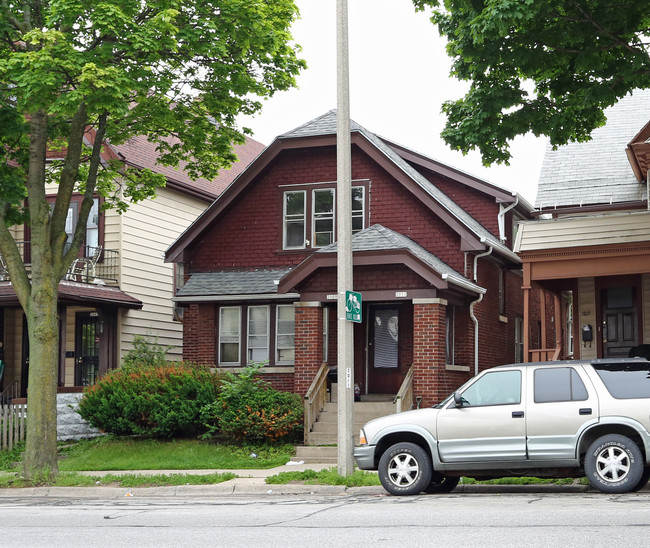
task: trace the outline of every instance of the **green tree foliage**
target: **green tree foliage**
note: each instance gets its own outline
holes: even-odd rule
[[[78,409],[79,414],[93,426],[105,432],[121,435],[135,435],[157,438],[188,437],[200,434],[205,431],[200,419],[200,412],[203,407],[215,401],[219,391],[220,377],[211,373],[208,367],[187,363],[171,362],[165,365],[126,365],[119,369],[111,371],[96,384],[86,388]]]
[[[448,41],[447,52],[453,59],[452,75],[471,83],[469,91],[462,99],[445,103],[443,110],[449,118],[442,136],[452,148],[466,152],[477,148],[481,153],[485,164],[509,161],[509,142],[516,136],[531,131],[536,135],[547,135],[554,147],[572,141],[587,141],[592,130],[606,123],[603,110],[633,90],[650,87],[650,9],[646,0],[413,0],[417,9],[433,8],[432,21]]]
[[[158,147],[160,163],[175,166],[181,164],[193,176],[213,177],[235,159],[231,144],[244,142],[234,120],[239,113],[252,114],[261,108],[260,99],[295,85],[295,76],[304,65],[288,31],[297,11],[293,0],[46,0],[0,0],[0,235],[0,252],[5,258],[15,291],[27,317],[30,348],[29,393],[30,417],[24,463],[25,476],[56,473],[56,401],[58,338],[58,285],[82,245],[93,196],[105,196],[104,206],[124,211],[131,203],[155,196],[156,188],[166,183],[162,175],[105,161],[99,155],[106,140],[119,145],[135,135],[146,135]],[[27,272],[9,227],[25,222],[31,226],[31,277]],[[64,230],[72,193],[81,193],[83,199],[71,245]],[[52,209],[45,198],[56,184],[57,199]],[[47,162],[48,151],[56,151],[60,160]]]

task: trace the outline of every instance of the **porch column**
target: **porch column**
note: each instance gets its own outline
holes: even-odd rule
[[[530,263],[523,263],[523,287],[522,285],[524,301],[523,299],[523,362],[527,364],[530,360],[530,300],[531,280]]]
[[[295,336],[294,391],[301,396],[305,395],[323,362],[323,310],[321,302],[295,302],[294,306],[295,310]]]
[[[433,299],[413,299],[413,341],[414,397],[422,397],[421,407],[430,406],[440,401],[447,395],[448,391],[445,380],[445,356],[446,312],[447,300],[435,298]]]

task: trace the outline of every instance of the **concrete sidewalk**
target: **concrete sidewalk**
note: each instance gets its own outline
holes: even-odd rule
[[[284,472],[312,470],[317,471],[333,467],[333,464],[303,464],[293,463],[269,469],[224,470],[220,469],[198,470],[142,470],[120,471],[96,471],[78,472],[84,475],[101,477],[110,474],[160,475],[182,474],[203,475],[217,473],[234,473],[239,477],[218,484],[202,485],[189,485],[161,487],[140,487],[132,488],[99,486],[93,487],[47,487],[0,489],[0,501],[25,497],[44,497],[100,499],[106,500],[135,497],[146,498],[158,497],[163,498],[186,497],[209,498],[235,495],[244,496],[276,496],[299,495],[348,496],[364,495],[369,496],[391,496],[380,486],[352,487],[339,486],[291,484],[271,485],[264,482],[266,478]],[[469,493],[492,494],[496,493],[519,494],[548,493],[546,494],[597,492],[588,486],[575,484],[567,485],[491,485],[461,484],[451,494]]]

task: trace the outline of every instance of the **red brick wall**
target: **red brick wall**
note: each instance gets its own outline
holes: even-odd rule
[[[183,318],[183,336],[184,340],[183,349],[183,359],[207,365],[214,366],[216,362],[216,307],[212,304],[201,304],[199,305],[192,305],[185,310]]]
[[[446,306],[439,304],[413,304],[413,340],[414,395],[422,398],[422,406],[426,407],[437,403],[449,390],[444,374],[445,362],[445,316]]]
[[[322,316],[322,308],[313,306],[296,306],[295,311],[295,370],[293,391],[304,397],[323,361],[322,350],[322,335],[323,331]]]

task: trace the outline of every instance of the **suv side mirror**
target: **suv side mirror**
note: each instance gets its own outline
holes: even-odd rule
[[[463,407],[464,401],[464,400],[461,395],[460,392],[456,391],[453,393],[453,397],[456,407]]]

